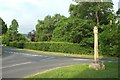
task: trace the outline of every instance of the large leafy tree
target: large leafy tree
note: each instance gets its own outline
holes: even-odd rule
[[[3,34],[5,34],[7,31],[7,26],[1,17],[0,18],[0,35]]]
[[[18,33],[17,36],[17,41],[19,42],[23,42],[28,41],[26,37],[22,34]]]
[[[120,41],[119,39],[120,33],[119,34],[120,30],[119,32],[120,24],[118,23],[111,23],[113,24],[103,25],[102,25],[104,30],[99,36],[100,45],[99,43],[100,51],[101,53],[106,55],[115,56],[120,56],[119,52],[119,48],[120,44],[119,45]]]
[[[36,26],[36,41],[50,41],[52,36],[53,30],[55,29],[55,25],[58,21],[59,23],[59,19],[60,21],[64,16],[59,15],[61,14],[54,14],[56,15],[52,16],[49,15],[44,18],[44,20],[38,20],[38,22]]]
[[[4,44],[9,45],[10,39],[10,33],[8,29],[5,35],[4,33],[2,36],[2,44]]]
[[[71,18],[65,18],[60,21],[56,24],[56,27],[54,31],[53,30],[52,40],[55,41],[64,41],[76,43],[80,43],[84,38],[91,38],[89,37],[93,36],[92,31],[94,24],[95,23],[90,20],[83,20],[78,18],[74,18],[70,17]]]
[[[96,24],[97,25],[108,24],[110,20],[108,17],[108,16],[113,15],[112,12],[113,8],[113,4],[110,2],[91,2],[93,3],[89,2],[81,2],[76,5],[72,4],[71,4],[69,9],[70,15],[71,17],[75,17],[83,19],[88,19],[93,20]]]
[[[4,19],[0,18],[0,37],[2,34],[2,38],[1,41],[2,39],[2,44],[5,44],[9,42],[9,40],[7,34],[7,26],[3,20]]]
[[[11,38],[10,37],[11,40],[9,41],[16,41],[17,40],[18,28],[19,26],[17,20],[13,19],[9,28],[9,30],[10,34],[9,34]]]
[[[118,46],[119,40],[118,38],[120,34],[119,33],[119,21],[117,24],[116,21],[117,20],[115,14],[113,14],[113,4],[110,2],[105,3],[103,2],[99,2],[95,3],[97,2],[89,3],[91,2],[84,3],[80,2],[82,3],[79,3],[76,5],[71,4],[69,9],[70,15],[70,17],[83,19],[86,20],[86,19],[88,20],[92,20],[99,28],[99,44],[100,52],[103,54],[114,56],[118,56],[119,55],[118,52]],[[86,44],[88,46],[93,39],[92,40],[92,35],[91,38],[85,37],[87,38],[84,38],[81,42],[82,44]],[[119,10],[118,9],[117,14],[119,14]]]

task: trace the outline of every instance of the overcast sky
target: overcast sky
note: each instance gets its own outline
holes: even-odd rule
[[[68,8],[69,10],[69,6],[72,2],[73,4],[72,0],[0,0],[0,16],[7,24],[7,26],[9,26],[12,20],[15,19],[18,21],[19,25],[19,31],[20,33],[24,33],[26,34],[30,31],[34,29],[35,29],[35,24],[36,26],[37,22],[38,19],[43,20],[45,16],[49,15],[53,15],[57,13],[61,13],[60,14],[65,16],[68,17],[69,15]],[[117,10],[118,6],[118,0],[113,0],[113,1],[115,5],[114,4],[114,9]]]

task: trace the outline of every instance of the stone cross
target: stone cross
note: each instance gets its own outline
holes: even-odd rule
[[[97,63],[98,61],[98,29],[95,25],[94,30],[94,62]]]

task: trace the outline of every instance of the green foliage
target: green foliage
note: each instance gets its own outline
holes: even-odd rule
[[[8,47],[10,39],[9,35],[10,37],[9,33],[10,35],[9,30],[5,33],[7,34],[3,34],[2,37],[2,45],[3,43],[5,46],[5,43]]]
[[[37,50],[45,51],[58,52],[68,53],[75,54],[88,54],[92,53],[92,49],[90,48],[83,48],[78,44],[71,43],[65,42],[25,42],[27,43],[21,42],[10,42],[9,46],[13,47],[22,48],[30,49]]]
[[[76,18],[86,19],[89,20],[93,20],[93,22],[97,23],[97,16],[99,20],[99,24],[101,25],[102,24],[108,24],[110,20],[111,19],[106,18],[111,14],[112,14],[113,10],[113,3],[109,2],[99,2],[101,3],[97,2],[91,2],[93,3],[89,2],[81,2],[76,5],[77,4],[71,4],[69,8],[70,16]],[[97,11],[97,15],[96,13]]]
[[[56,27],[54,31],[53,30],[52,41],[63,41],[75,43],[79,43],[83,41],[82,40],[85,38],[89,38],[93,36],[93,32],[92,34],[93,30],[94,23],[92,21],[88,20],[84,20],[77,18],[73,19],[75,18],[67,18],[63,19],[56,24]]]
[[[15,43],[15,41],[22,42],[28,41],[25,36],[19,33],[18,32],[18,28],[19,26],[17,20],[13,19],[10,26],[11,27],[5,32],[5,31],[5,27],[3,33],[4,31],[5,33],[2,35],[2,44],[6,44],[8,47],[9,43],[10,42],[14,41]],[[3,23],[4,23],[4,22],[3,21]],[[2,29],[3,29],[3,28],[2,27]]]
[[[0,46],[2,43],[2,37],[0,35]]]
[[[20,48],[24,48],[24,42],[11,42],[10,41],[9,46],[14,47]]]
[[[10,41],[16,41],[17,40],[18,28],[19,26],[17,20],[13,19],[10,26],[9,31],[10,35],[9,33],[10,37]]]
[[[25,48],[30,49],[36,50],[47,51],[49,50],[49,45],[50,47],[49,43],[43,42],[37,42],[39,43],[33,42],[29,42],[25,43]]]
[[[26,37],[22,34],[18,33],[17,35],[17,39],[15,39],[19,42],[23,41],[21,42],[27,42],[28,41]]]
[[[36,41],[50,41],[52,36],[53,31],[55,28],[55,24],[65,16],[61,16],[60,14],[55,14],[55,15],[51,17],[52,16],[47,15],[49,16],[46,16],[44,20],[38,20],[38,22],[36,26]]]
[[[100,49],[100,53],[104,54],[105,55],[116,56],[120,56],[119,49],[120,44],[119,43],[119,39],[120,33],[118,32],[120,25],[116,24],[113,24],[109,25],[103,25],[104,29],[103,27],[104,31],[99,35],[100,45],[99,44]]]
[[[5,34],[7,31],[7,26],[4,21],[3,21],[1,17],[0,18],[0,35],[3,34]]]

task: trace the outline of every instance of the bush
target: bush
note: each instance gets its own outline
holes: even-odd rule
[[[9,46],[14,47],[20,48],[24,48],[24,42],[11,42],[10,41]]]
[[[109,56],[113,56],[120,57],[119,49],[120,43],[119,45],[120,41],[119,43],[120,40],[119,39],[120,33],[118,33],[118,30],[120,30],[118,25],[104,25],[102,26],[106,29],[101,33],[99,35],[99,42],[100,46],[99,44],[99,50],[100,54]]]
[[[67,42],[11,42],[10,41],[9,46],[13,47],[22,48],[37,50],[43,51],[58,52],[66,53],[75,54],[93,54],[93,48],[80,45],[80,44],[71,43]],[[115,46],[115,45],[110,48],[110,47],[106,45],[106,47],[103,43],[102,45],[99,45],[99,53],[100,55],[104,55],[118,57],[119,55],[117,51],[118,51],[118,46]]]
[[[77,44],[65,42],[25,42],[27,43],[21,42],[10,42],[9,46],[10,45],[12,47],[23,48],[37,50],[45,51],[56,52],[70,53],[73,54],[83,54],[92,53],[93,51],[93,49],[87,48],[83,48],[79,45],[81,44]]]

